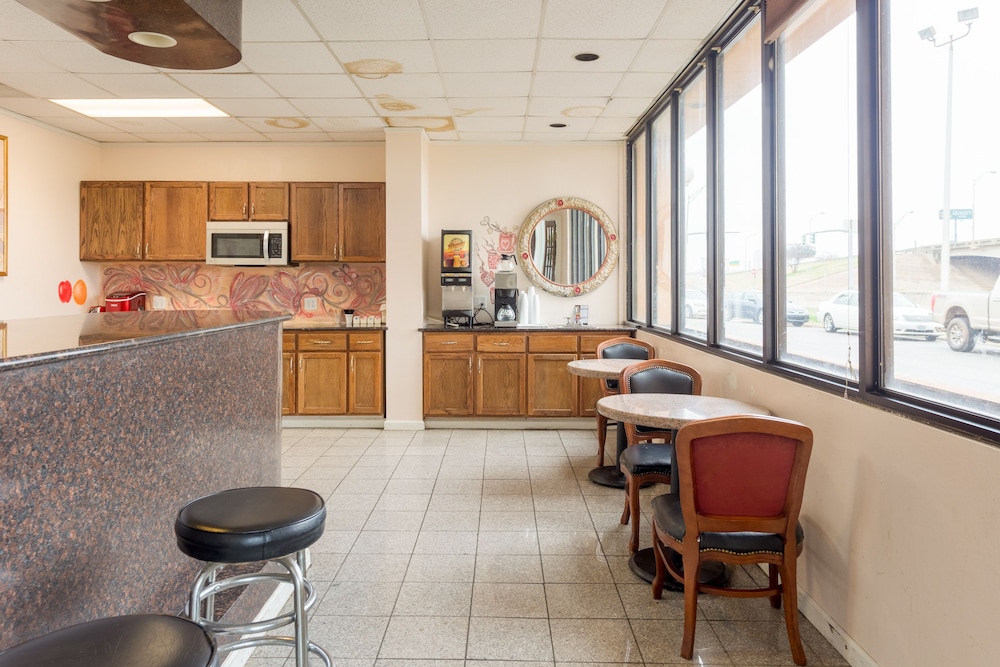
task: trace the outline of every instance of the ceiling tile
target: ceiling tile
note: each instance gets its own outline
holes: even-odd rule
[[[435,50],[440,71],[444,73],[459,72],[531,72],[535,61],[537,39],[480,39],[478,40],[445,40],[436,42]]]
[[[267,43],[252,43],[243,45],[243,63],[256,73],[343,73],[343,69],[323,42],[297,42],[293,43],[269,42]]]
[[[202,97],[239,97],[250,98],[269,97],[275,95],[275,90],[260,77],[255,74],[248,73],[228,74],[202,73],[180,73],[173,76],[181,83]]]
[[[470,2],[466,0],[424,0],[422,4],[431,36],[438,40],[492,38],[534,38],[537,34],[541,14],[542,0],[504,0],[497,2]]]
[[[684,68],[698,51],[699,42],[686,40],[648,40],[641,49],[632,67],[633,72],[646,72],[664,74],[671,74]]]
[[[461,98],[501,96],[526,97],[529,93],[531,82],[531,73],[446,73],[441,75],[448,97],[457,97]]]
[[[298,4],[305,11],[324,39],[330,41],[377,41],[418,40],[428,38],[419,2],[415,0],[365,0],[361,2],[331,2],[327,0],[299,0]]]
[[[371,103],[366,98],[291,98],[287,101],[303,114],[314,117],[333,116],[344,116],[350,118],[354,117],[375,116],[375,111]]]
[[[319,36],[299,10],[295,3],[290,0],[243,0],[243,21],[242,40],[245,46],[248,42],[282,42],[317,41]]]
[[[490,132],[494,131],[505,132],[519,132],[524,130],[525,122],[525,117],[507,117],[503,118],[491,117],[460,117],[455,119],[455,126],[458,131],[463,133],[467,131],[474,132]]]
[[[207,98],[206,101],[215,106],[229,115],[238,117],[249,116],[295,116],[305,112],[288,100],[280,98]]]
[[[644,42],[637,39],[615,40],[543,39],[540,44],[538,61],[536,66],[538,71],[573,72],[626,72]],[[575,56],[581,53],[593,53],[600,56],[598,60],[586,62],[576,61]]]
[[[86,98],[103,99],[111,96],[107,92],[72,74],[66,73],[26,73],[0,72],[0,82],[17,90],[22,91],[36,97],[48,99],[63,99]]]
[[[542,97],[534,96],[531,100],[528,110],[529,115],[538,116],[597,117],[601,115],[607,103],[607,98],[594,98]]]
[[[378,95],[391,95],[403,99],[407,97],[444,97],[444,92],[440,76],[436,74],[407,74],[393,74],[381,79],[367,79],[360,77],[352,77],[354,82],[366,97],[374,97]]]
[[[329,42],[328,45],[338,59],[350,73],[371,78],[378,78],[386,76],[390,73],[432,73],[438,71],[433,49],[429,40],[395,42],[385,41],[357,42]]]
[[[193,93],[173,79],[153,70],[151,74],[83,74],[79,77],[116,97],[131,99],[166,98],[187,98],[194,97]]]
[[[674,0],[665,9],[662,19],[649,36],[658,39],[677,39],[694,40],[700,43],[718,27],[740,4],[740,0]]]
[[[640,39],[645,38],[663,10],[667,0],[547,0],[541,36],[548,38],[553,37],[583,39],[593,38]]]
[[[538,72],[535,77],[530,91],[533,96],[553,97],[557,96],[578,97],[610,97],[622,78],[622,74],[612,73],[568,73]]]
[[[456,116],[466,116],[470,115],[483,116],[499,116],[526,115],[529,97],[497,97],[477,98],[449,97],[452,114]]]
[[[352,77],[345,74],[264,74],[261,78],[272,88],[284,97],[313,98],[327,97],[332,98],[351,98],[360,97],[361,93],[356,86]]]

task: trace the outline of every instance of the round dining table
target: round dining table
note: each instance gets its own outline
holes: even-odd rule
[[[633,393],[608,396],[598,399],[596,406],[599,412],[610,419],[655,428],[659,430],[677,430],[690,422],[714,418],[741,415],[771,415],[770,411],[763,407],[732,399],[712,396],[681,394]],[[629,568],[643,580],[651,582],[655,574],[655,559],[652,546],[635,552],[629,560]],[[698,578],[704,583],[723,584],[728,576],[722,563],[711,562],[704,564]],[[668,577],[663,586],[669,590],[678,591],[683,590],[683,585]],[[671,493],[678,493],[678,476],[671,474]],[[680,555],[672,552],[674,562],[680,570]],[[631,521],[638,521],[640,517],[632,516]],[[673,448],[672,444],[665,445]]]
[[[581,377],[596,378],[602,380],[617,379],[623,369],[639,360],[631,359],[595,358],[576,360],[568,362],[568,369],[571,374]],[[614,465],[601,465],[589,471],[588,478],[593,482],[600,485],[616,488],[625,488],[625,477],[619,469],[618,458],[627,444],[622,423],[618,422],[616,430],[616,449]]]

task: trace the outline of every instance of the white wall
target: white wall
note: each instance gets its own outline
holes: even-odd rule
[[[552,198],[562,196],[588,199],[606,212],[622,236],[624,195],[620,186],[623,170],[620,144],[516,145],[482,145],[438,142],[431,145],[430,176],[430,233],[425,250],[425,262],[430,269],[426,283],[428,315],[439,319],[441,314],[440,270],[440,229],[472,229],[475,235],[487,235],[489,230],[480,223],[486,217],[503,228],[516,232],[535,207]],[[615,324],[620,322],[619,267],[606,283],[593,292],[573,298],[558,297],[539,290],[542,321],[548,324],[563,324],[576,304],[590,305],[590,324]],[[525,289],[531,286],[522,270],[518,269],[518,288]],[[479,260],[473,257],[473,266],[478,274]],[[483,284],[477,284],[477,294],[483,293]]]
[[[98,170],[100,150],[96,143],[76,139],[0,113],[0,135],[7,135],[8,151],[7,237],[8,259],[8,276],[0,276],[0,320],[79,313],[100,302],[100,283],[97,264],[79,262],[79,183]],[[58,287],[63,280],[73,284],[82,281],[87,285],[88,299],[82,304],[60,302]]]
[[[1000,448],[914,422],[904,417],[829,394],[662,338],[639,334],[656,346],[659,355],[696,366],[704,377],[703,393],[734,398],[766,407],[776,415],[800,421],[813,428],[815,438],[801,520],[806,533],[805,550],[798,562],[800,590],[807,596],[805,611],[822,631],[830,620],[846,636],[843,641],[854,665],[876,664],[885,667],[939,667],[943,665],[996,665],[1000,651],[1000,634],[994,630],[999,613],[1000,570],[995,562],[1000,549]]]

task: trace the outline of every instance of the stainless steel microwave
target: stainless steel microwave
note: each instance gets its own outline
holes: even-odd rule
[[[208,221],[206,231],[206,260],[208,264],[249,266],[288,265],[288,223],[284,221],[240,221],[236,222],[222,221]]]

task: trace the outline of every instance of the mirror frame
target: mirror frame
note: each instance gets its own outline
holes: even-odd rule
[[[518,239],[518,254],[521,268],[531,283],[552,294],[565,297],[574,297],[593,291],[606,281],[616,267],[619,253],[616,230],[609,217],[600,207],[585,199],[574,197],[558,197],[546,201],[535,208],[524,221],[520,229]],[[587,280],[574,284],[563,284],[550,281],[541,274],[531,259],[530,246],[531,238],[538,223],[554,211],[563,209],[576,209],[588,213],[600,224],[606,239],[607,253],[599,269]]]

